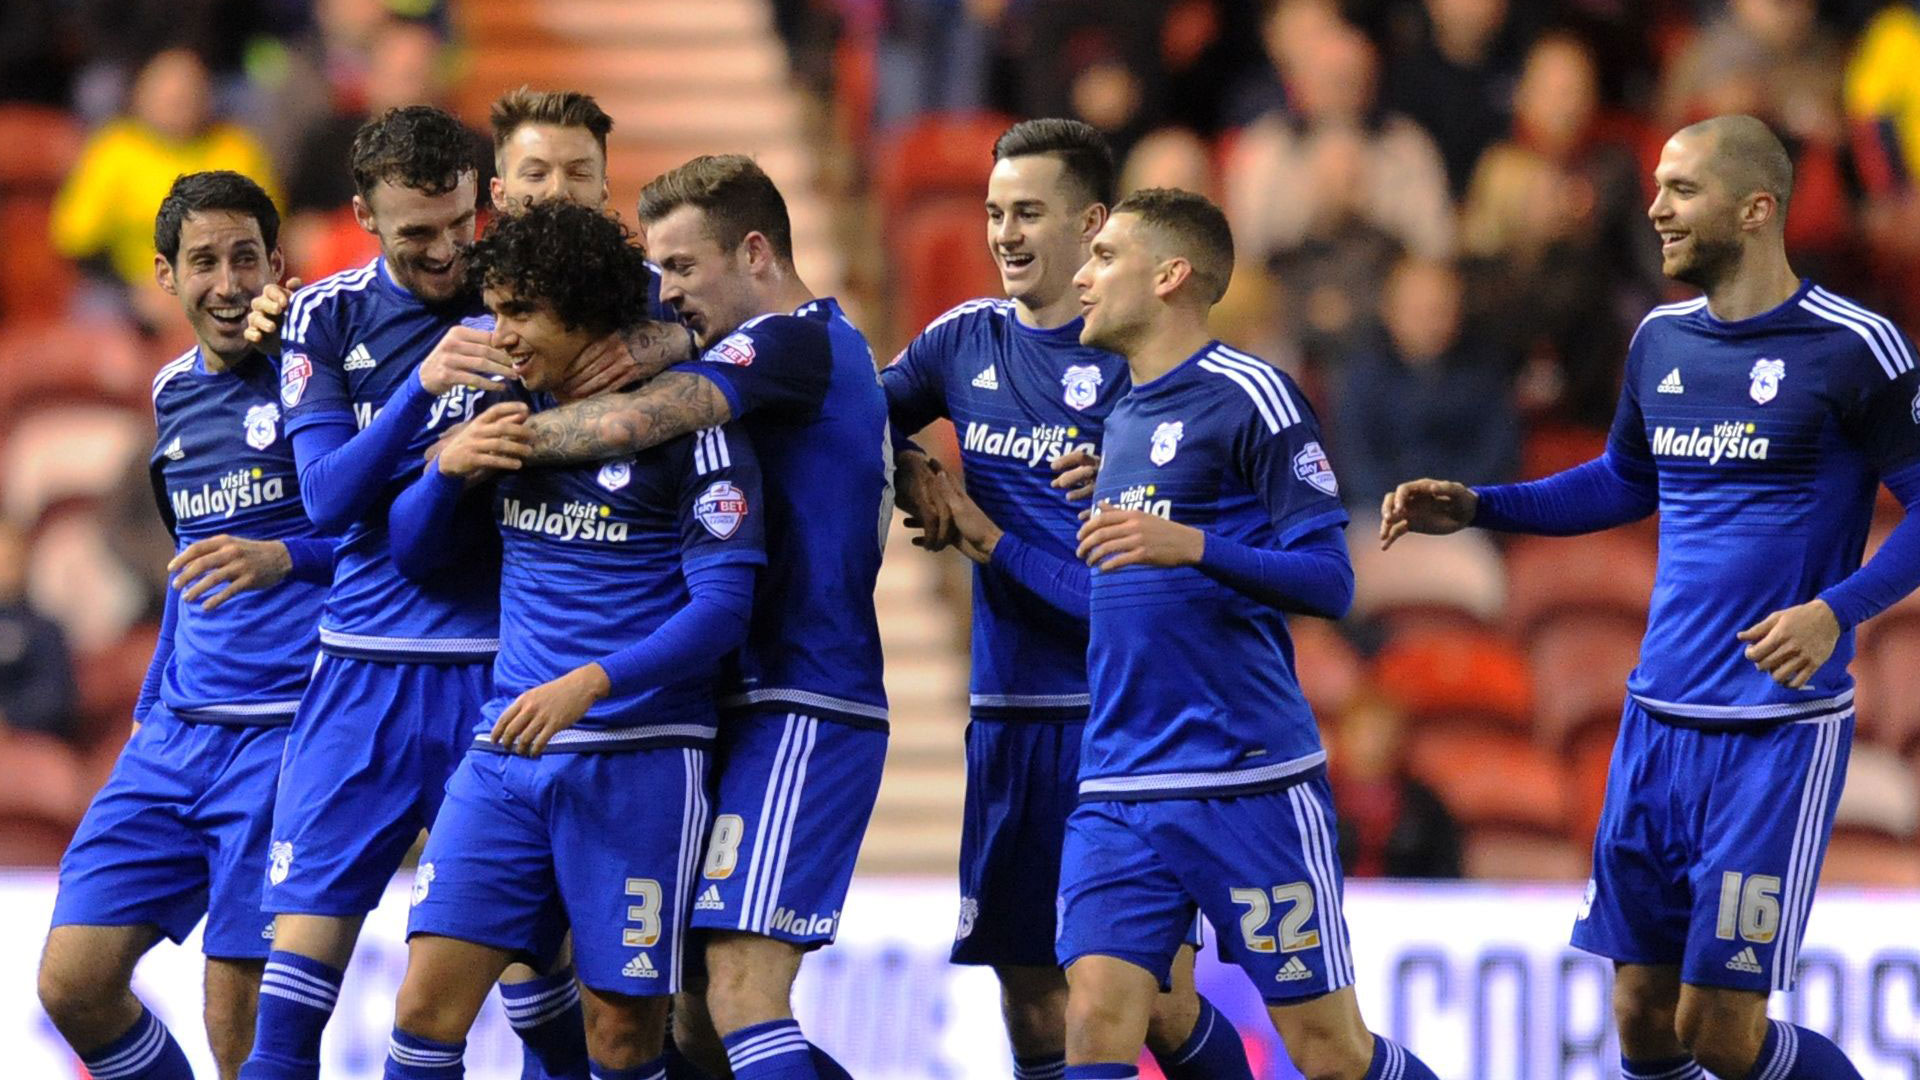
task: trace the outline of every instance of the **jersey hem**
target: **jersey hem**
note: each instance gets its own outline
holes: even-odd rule
[[[886,732],[890,729],[885,706],[869,704],[798,689],[765,688],[725,696],[720,703],[724,714],[733,715],[797,712],[842,725]]]
[[[1326,754],[1321,751],[1307,757],[1263,769],[1218,773],[1172,773],[1125,777],[1093,778],[1081,781],[1078,792],[1079,803],[1219,799],[1282,791],[1323,776],[1326,770]],[[1234,778],[1247,773],[1245,780]]]

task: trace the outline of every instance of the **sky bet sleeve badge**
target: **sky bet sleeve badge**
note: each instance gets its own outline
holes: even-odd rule
[[[713,535],[721,540],[729,539],[736,531],[749,512],[748,502],[743,491],[729,481],[721,480],[710,485],[697,499],[694,510],[697,520]]]

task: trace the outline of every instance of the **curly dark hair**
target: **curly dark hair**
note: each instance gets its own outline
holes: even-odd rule
[[[212,170],[177,176],[156,214],[154,249],[171,264],[177,263],[182,227],[187,217],[194,212],[227,211],[251,216],[257,222],[267,253],[277,249],[280,218],[272,200],[259,184],[240,173],[226,170]]]
[[[492,288],[508,292],[520,301],[549,306],[564,326],[604,334],[634,325],[646,317],[649,274],[645,253],[625,224],[599,211],[560,199],[534,204],[518,214],[499,216],[469,252],[467,276],[470,289]]]
[[[435,107],[416,105],[391,109],[361,126],[353,141],[349,165],[357,190],[364,200],[382,180],[429,195],[440,195],[454,189],[466,174],[479,175],[482,154],[476,136],[450,114]]]

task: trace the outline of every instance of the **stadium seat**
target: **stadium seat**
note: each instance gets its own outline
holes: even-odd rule
[[[1567,613],[1531,631],[1525,637],[1535,701],[1535,735],[1544,747],[1563,751],[1587,739],[1596,728],[1607,733],[1617,725],[1625,698],[1625,680],[1638,661],[1643,625],[1608,613]]]
[[[1580,537],[1519,539],[1509,547],[1506,560],[1509,623],[1516,634],[1526,639],[1550,619],[1566,612],[1610,612],[1637,621],[1644,621],[1654,581],[1657,551],[1632,533],[1612,531]]]
[[[145,455],[152,442],[152,420],[125,407],[113,405],[70,405],[34,409],[15,422],[0,449],[0,489],[7,518],[18,523],[32,523],[48,506],[75,497],[99,498],[121,481],[132,458]]]
[[[0,144],[15,150],[0,157],[0,188],[39,188],[50,192],[62,184],[83,147],[84,134],[78,121],[68,112],[50,107],[10,103],[0,105]]]
[[[35,526],[28,557],[29,595],[35,607],[61,624],[74,651],[80,653],[103,649],[126,633],[140,614],[144,605],[139,587],[109,548],[105,526],[90,507],[70,506],[57,509]]]
[[[1352,616],[1382,621],[1392,633],[1431,630],[1472,630],[1496,624],[1507,600],[1506,577],[1498,550],[1483,532],[1462,532],[1447,536],[1405,536],[1386,552],[1379,550],[1377,519],[1362,516],[1349,528],[1349,546],[1354,566],[1356,588]]]
[[[894,308],[903,320],[904,336],[911,336],[954,305],[972,298],[1000,295],[1001,286],[997,270],[989,254],[978,190],[965,197],[954,196],[920,201],[888,223],[887,232],[894,277],[902,286],[902,296]]]
[[[992,146],[1015,119],[996,112],[934,112],[917,117],[903,128],[881,135],[874,185],[882,218],[891,232],[899,215],[915,202],[929,197],[960,196],[970,201],[975,229],[970,248],[984,248],[984,226],[980,211],[981,195],[992,166]]]
[[[111,740],[130,721],[157,639],[158,625],[142,621],[103,647],[89,650],[77,657],[75,662],[78,698],[77,706],[89,740]]]
[[[1898,841],[1879,835],[1858,833],[1851,830],[1836,829],[1823,862],[1820,886],[1860,886],[1908,889],[1920,888],[1920,851],[1909,841]]]
[[[1526,659],[1503,638],[1488,632],[1425,631],[1396,635],[1375,658],[1372,670],[1376,686],[1407,713],[1416,729],[1491,727],[1521,734],[1531,731],[1532,693]]]
[[[55,322],[22,326],[9,325],[0,335],[0,434],[36,407],[65,402],[118,404],[142,415],[150,415],[151,379],[160,366],[129,328],[112,324]]]
[[[12,325],[54,321],[65,317],[78,276],[75,266],[54,248],[50,232],[53,196],[50,192],[0,193],[0,237],[5,237],[7,258],[0,262],[0,318]]]
[[[16,732],[0,732],[0,776],[7,779],[0,787],[0,866],[49,866],[57,863],[93,791],[76,755],[63,744],[47,736]]]
[[[1859,725],[1861,736],[1896,753],[1920,749],[1920,619],[1907,610],[1904,602],[1866,624],[1860,637],[1860,648],[1854,664],[1860,702]]]
[[[1411,773],[1433,788],[1465,828],[1496,827],[1560,839],[1565,836],[1568,808],[1567,772],[1559,760],[1521,735],[1496,731],[1454,731],[1415,727],[1410,742],[1408,762]]]
[[[1294,617],[1288,621],[1295,655],[1295,672],[1303,692],[1316,717],[1325,722],[1338,715],[1367,680],[1364,662],[1354,648],[1332,623],[1321,619]]]
[[[1478,829],[1468,833],[1463,843],[1463,870],[1469,878],[1523,881],[1578,881],[1589,877],[1591,863],[1588,849],[1561,838],[1499,829]]]
[[[1876,833],[1898,841],[1911,841],[1920,834],[1920,787],[1899,757],[1881,748],[1868,745],[1855,745],[1849,761],[1845,783],[1836,813],[1835,828]]]
[[[1562,759],[1569,762],[1570,803],[1568,825],[1568,839],[1574,843],[1590,846],[1595,836],[1605,802],[1606,787],[1618,726],[1591,728],[1579,742],[1561,752]]]
[[[1543,425],[1528,432],[1523,440],[1521,474],[1523,479],[1536,479],[1576,466],[1599,456],[1605,451],[1606,433],[1583,428]]]

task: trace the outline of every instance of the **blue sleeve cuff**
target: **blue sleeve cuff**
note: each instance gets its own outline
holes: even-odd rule
[[[328,584],[332,579],[335,560],[336,543],[331,540],[315,538],[311,539],[292,539],[284,541],[291,565],[288,576],[290,580],[309,583]]]

